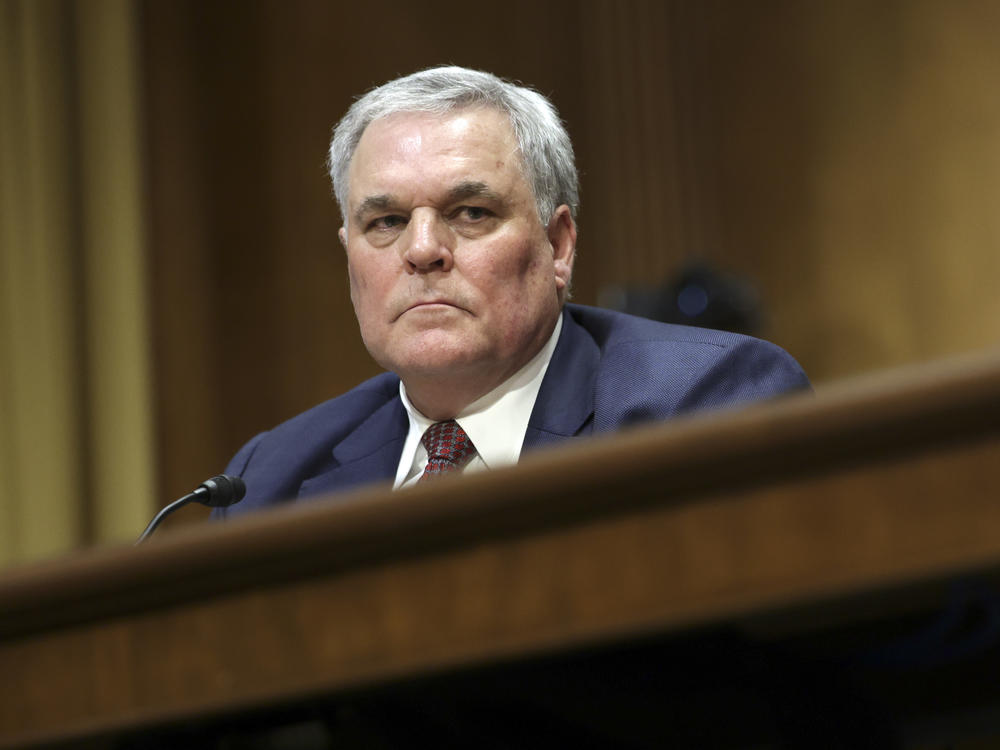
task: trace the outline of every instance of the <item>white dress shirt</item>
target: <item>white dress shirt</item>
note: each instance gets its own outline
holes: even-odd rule
[[[549,339],[540,351],[517,372],[496,388],[471,404],[455,418],[475,446],[477,452],[462,471],[477,471],[517,463],[531,413],[546,371],[559,338],[562,322],[561,314]],[[418,481],[427,463],[427,453],[421,442],[421,438],[428,427],[435,422],[416,409],[407,397],[405,385],[400,381],[400,396],[409,418],[409,429],[397,470],[394,488],[411,485]]]

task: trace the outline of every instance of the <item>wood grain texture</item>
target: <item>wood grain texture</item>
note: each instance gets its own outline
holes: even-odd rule
[[[218,527],[184,530],[141,549],[112,550],[10,573],[0,580],[0,607],[5,613],[0,665],[12,697],[0,705],[0,746],[74,736],[284,701],[467,665],[655,633],[1000,565],[999,510],[991,476],[1000,451],[997,416],[1000,362],[983,361],[915,372],[737,414],[640,432],[536,458],[510,470],[394,493],[374,489],[333,504],[312,503]]]

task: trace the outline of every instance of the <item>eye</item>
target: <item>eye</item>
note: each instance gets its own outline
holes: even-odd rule
[[[397,215],[388,215],[378,217],[369,222],[365,231],[389,231],[403,226],[407,223],[405,217]]]
[[[458,218],[473,222],[477,222],[487,218],[493,214],[487,209],[480,206],[463,206],[458,209],[457,214]]]

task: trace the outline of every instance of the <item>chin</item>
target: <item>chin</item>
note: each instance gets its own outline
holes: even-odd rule
[[[409,347],[404,351],[397,351],[387,359],[390,364],[387,368],[401,375],[405,374],[426,377],[448,378],[477,369],[485,361],[490,359],[485,352],[469,346],[468,343],[458,342],[451,346],[437,346]]]
[[[432,356],[427,354],[396,360],[396,365],[390,369],[399,374],[405,373],[425,377],[449,378],[463,372],[473,364],[475,360],[469,357],[467,353],[462,352],[447,356],[437,355]]]

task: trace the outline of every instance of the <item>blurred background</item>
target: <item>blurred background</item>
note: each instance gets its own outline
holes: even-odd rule
[[[355,96],[395,76],[444,62],[476,67],[528,83],[552,98],[568,124],[583,179],[575,301],[646,309],[693,298],[696,318],[715,289],[709,320],[744,328],[780,344],[799,359],[818,387],[846,376],[993,346],[1000,338],[1000,96],[1000,4],[994,0],[547,0],[515,0],[485,7],[440,0],[351,3],[300,0],[0,0],[0,566],[55,555],[83,546],[135,538],[156,508],[222,470],[232,453],[252,435],[375,374],[354,322],[324,158],[330,131]]]

